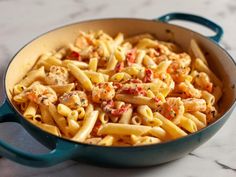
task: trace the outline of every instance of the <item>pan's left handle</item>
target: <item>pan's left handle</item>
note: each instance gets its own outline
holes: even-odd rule
[[[210,20],[200,16],[191,14],[183,13],[173,12],[175,13],[169,13],[158,18],[153,20],[158,20],[162,22],[168,22],[172,20],[181,20],[188,21],[203,25],[204,26],[210,29],[216,33],[214,36],[209,36],[209,38],[218,43],[221,39],[223,35],[223,30],[219,25],[215,23]]]
[[[77,149],[77,145],[63,140],[58,138],[58,140],[56,144],[56,147],[48,153],[44,154],[35,154],[20,150],[1,140],[0,141],[0,155],[14,161],[24,165],[36,167],[46,167],[54,165],[59,163],[63,161],[71,159],[76,151],[75,150]],[[10,104],[6,100],[0,107],[0,123],[9,122],[15,122],[20,123]]]

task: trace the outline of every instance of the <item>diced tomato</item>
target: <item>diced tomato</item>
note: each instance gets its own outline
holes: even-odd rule
[[[126,104],[122,106],[120,107],[122,108],[116,109],[115,108],[115,104],[113,100],[109,100],[111,101],[103,102],[101,106],[102,106],[104,111],[114,116],[120,116],[130,108],[131,106],[130,104]]]
[[[81,59],[81,57],[79,53],[74,51],[72,51],[67,57],[67,59],[74,60],[76,60],[80,61]]]
[[[116,105],[115,104],[113,100],[108,100],[110,101],[106,101],[102,102],[101,106],[105,112],[110,113],[112,108]]]
[[[155,98],[151,98],[157,103],[161,102],[160,101],[160,99],[156,97],[153,97]]]
[[[115,89],[120,89],[123,85],[124,84],[118,83],[113,83]]]
[[[115,116],[120,116],[130,108],[132,106],[130,104],[126,104],[122,106],[120,107],[122,108],[117,109],[113,109],[111,112],[112,115]]]
[[[145,82],[151,82],[151,81],[153,77],[153,71],[150,69],[145,69],[145,76],[143,80]]]
[[[135,63],[136,51],[136,49],[132,49],[126,54],[126,58],[128,66],[129,66],[133,63]]]
[[[124,67],[124,62],[121,62],[117,64],[115,68],[115,72],[120,72]]]
[[[128,87],[130,88],[123,88],[122,91],[124,93],[139,96],[137,95],[142,95],[146,96],[147,95],[145,90],[141,87],[138,86],[134,88]]]

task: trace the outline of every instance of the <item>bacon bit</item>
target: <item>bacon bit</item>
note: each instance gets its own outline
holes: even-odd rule
[[[134,88],[129,87],[131,88],[123,88],[122,91],[123,93],[128,94],[135,95],[136,96],[141,95],[145,96],[148,94],[146,92],[142,87],[138,86]]]
[[[151,82],[151,81],[153,77],[153,71],[150,69],[145,69],[145,73],[144,82],[146,83],[147,82]]]
[[[121,72],[119,71],[123,70],[124,66],[124,62],[121,62],[117,64],[115,68],[115,72]]]
[[[112,115],[115,116],[120,116],[130,108],[132,106],[129,104],[124,104],[126,105],[122,105],[121,108],[117,109],[113,109],[111,112]]]
[[[79,53],[74,51],[72,51],[67,57],[67,59],[74,60],[76,60],[80,61],[81,59],[81,57]]]
[[[136,49],[131,49],[126,55],[127,65],[129,66],[134,63],[135,63],[136,51]]]
[[[96,136],[97,136],[98,131],[102,125],[101,121],[96,121],[96,122],[93,129],[92,130],[91,135]]]
[[[212,93],[213,89],[213,85],[214,84],[211,83],[207,84],[205,89],[209,92]]]

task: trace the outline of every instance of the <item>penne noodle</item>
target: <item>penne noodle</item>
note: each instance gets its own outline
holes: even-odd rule
[[[167,140],[168,138],[168,134],[167,133],[163,128],[159,127],[154,127],[147,133],[151,134],[151,135],[156,137],[162,140],[163,141]]]
[[[67,67],[68,64],[72,64],[76,66],[81,69],[87,69],[89,67],[87,63],[79,61],[71,60],[63,60],[62,62],[62,66]]]
[[[198,112],[193,112],[193,115],[200,121],[205,125],[207,125],[207,121],[206,116],[204,113],[197,111]]]
[[[68,128],[67,126],[67,122],[65,118],[57,112],[57,110],[55,106],[56,105],[50,104],[49,105],[49,112],[53,118],[56,124],[62,133],[66,135],[67,136],[69,136]]]
[[[135,64],[136,63],[141,65],[145,56],[146,53],[145,50],[137,50],[137,56],[135,60]]]
[[[84,72],[90,80],[94,83],[99,83],[104,82],[104,78],[103,74],[92,71],[90,71],[84,70]]]
[[[69,83],[71,84],[59,85],[50,85],[50,86],[56,93],[60,95],[64,93],[70,92],[75,86],[75,84],[73,83]]]
[[[39,107],[42,117],[42,122],[46,124],[53,125],[55,125],[55,123],[53,119],[53,118],[49,112],[48,107],[44,105],[39,105]]]
[[[201,97],[205,100],[207,105],[210,106],[214,105],[215,101],[215,96],[208,92],[204,90],[204,91],[201,92],[202,97],[201,95]]]
[[[27,87],[31,84],[37,80],[45,78],[46,75],[45,74],[44,67],[40,67],[39,69],[33,70],[28,73],[25,78],[21,81],[20,82],[19,84],[23,86]]]
[[[24,113],[23,114],[24,117],[28,119],[33,119],[33,118],[36,114],[38,107],[39,106],[35,103],[31,101],[31,103],[30,101]]]
[[[96,71],[97,70],[98,60],[97,58],[91,58],[89,61],[89,69],[93,71]]]
[[[105,136],[102,140],[98,142],[98,145],[105,146],[111,146],[113,144],[114,138],[114,137],[110,135],[106,135],[108,136]]]
[[[88,136],[91,132],[97,120],[98,116],[98,111],[93,111],[91,112],[85,116],[82,127],[79,130],[74,136],[72,139],[72,140],[80,142],[83,142]]]
[[[143,63],[147,68],[156,69],[157,67],[156,63],[154,62],[152,58],[147,55],[146,54],[143,60]]]
[[[74,76],[80,83],[85,90],[90,91],[92,90],[93,86],[90,79],[87,76],[84,72],[74,65],[72,64],[68,64],[67,66],[70,71]]]
[[[114,123],[108,123],[104,125],[99,129],[98,134],[101,135],[105,135],[109,134],[116,135],[142,135],[148,132],[151,128],[152,127],[140,125],[122,124]]]
[[[130,121],[131,121],[131,124],[137,125],[141,125],[142,123],[142,118],[136,115],[132,117]]]
[[[68,115],[71,114],[72,110],[70,108],[63,104],[58,104],[57,107],[57,112],[62,115],[66,117],[70,116]]]
[[[61,134],[59,130],[56,126],[52,125],[50,125],[38,122],[31,121],[32,123],[41,128],[41,129],[54,135],[57,136],[61,137]]]
[[[171,135],[174,139],[182,137],[187,135],[187,133],[185,132],[172,122],[160,114],[161,113],[155,112],[154,115],[154,117],[156,117],[162,121],[164,123],[161,126],[167,133]]]
[[[221,89],[223,85],[223,84],[219,78],[211,71],[209,67],[205,64],[204,63],[203,61],[197,58],[195,61],[195,64],[194,65],[196,69],[197,70],[201,72],[203,72],[207,73],[211,80],[215,85],[220,87]]]
[[[132,144],[137,146],[138,145],[144,145],[153,144],[160,143],[161,141],[161,140],[155,137],[145,136],[142,137],[142,136],[131,135],[131,140]]]
[[[208,65],[207,61],[202,51],[197,43],[195,39],[192,39],[190,42],[190,46],[193,53],[196,59],[197,58],[198,58],[202,60],[202,62],[203,62],[207,65]]]
[[[122,101],[133,104],[138,105],[146,105],[153,109],[159,108],[158,107],[159,104],[154,100],[152,98],[140,96],[134,96],[126,94],[117,94],[116,97],[117,100]]]
[[[112,55],[109,60],[106,67],[107,70],[114,70],[118,62],[115,56],[113,55]]]
[[[130,108],[125,112],[123,113],[119,121],[119,123],[125,124],[129,124],[129,122],[130,122],[133,111],[133,110],[134,109]]]
[[[196,125],[198,130],[199,130],[205,127],[204,123],[203,123],[199,120],[193,115],[189,113],[184,113],[184,116],[189,119],[193,121]]]
[[[183,116],[182,116],[180,121],[179,126],[188,131],[189,132],[193,133],[197,131],[198,130],[196,125],[194,121],[190,119]]]

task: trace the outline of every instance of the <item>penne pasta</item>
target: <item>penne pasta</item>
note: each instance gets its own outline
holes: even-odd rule
[[[103,146],[138,146],[164,142],[191,134],[207,126],[219,117],[218,111],[220,98],[224,95],[222,81],[213,73],[207,63],[208,57],[203,52],[195,39],[190,40],[191,55],[182,50],[177,44],[156,39],[152,34],[145,33],[127,38],[121,32],[113,36],[100,30],[98,31],[78,32],[78,36],[74,42],[40,55],[31,70],[17,83],[11,88],[12,102],[27,120],[49,133],[78,142]]]
[[[167,133],[171,135],[174,139],[185,136],[188,134],[185,132],[172,122],[160,114],[161,113],[155,112],[154,115],[154,117],[156,117],[162,121],[164,123],[161,126]]]
[[[75,86],[75,84],[73,83],[69,83],[71,84],[59,85],[50,85],[50,86],[56,93],[60,95],[64,93],[70,92]]]
[[[223,84],[219,78],[211,71],[209,67],[205,64],[204,63],[202,60],[198,59],[196,59],[195,62],[194,67],[195,65],[196,70],[207,73],[210,78],[215,85],[218,86],[222,88]]]
[[[151,128],[152,127],[140,125],[122,124],[112,123],[108,123],[104,125],[99,129],[98,134],[101,135],[111,134],[114,135],[142,135],[148,132]]]
[[[23,112],[23,116],[27,118],[28,119],[33,119],[33,118],[36,114],[38,107],[39,106],[35,103],[31,101],[31,103],[30,101],[24,113]]]
[[[153,109],[159,108],[158,107],[158,103],[154,100],[152,98],[140,96],[133,96],[125,94],[117,94],[116,97],[116,99],[122,101],[133,104],[140,105],[146,105]]]
[[[151,134],[151,135],[156,137],[162,140],[163,141],[168,140],[168,134],[167,133],[163,128],[159,127],[152,127],[154,128],[150,129],[148,133]]]
[[[46,78],[45,77],[46,75],[45,74],[44,67],[40,67],[39,69],[33,70],[28,73],[25,78],[21,81],[20,82],[19,84],[23,86],[27,87],[34,82],[40,79]]]
[[[90,79],[87,76],[84,72],[74,65],[72,64],[68,64],[67,66],[70,71],[74,76],[80,83],[85,90],[91,91],[93,86]]]
[[[184,116],[189,119],[193,121],[196,125],[197,129],[199,130],[205,127],[204,123],[203,123],[199,120],[193,115],[189,113],[185,113]]]
[[[190,46],[193,53],[195,57],[196,58],[197,58],[201,59],[204,64],[208,65],[207,61],[203,53],[195,39],[192,39],[190,42]]]
[[[179,124],[180,128],[181,127],[189,132],[193,133],[197,131],[198,130],[196,125],[194,121],[190,119],[183,116],[183,118],[182,116]]]
[[[79,130],[74,136],[72,139],[72,140],[80,142],[83,142],[88,136],[91,132],[97,120],[98,115],[98,111],[93,111],[89,113],[85,116],[84,121],[82,126]]]
[[[130,108],[125,112],[124,112],[119,121],[119,123],[128,124],[130,123],[128,122],[130,122],[133,111],[133,110],[134,109]]]

